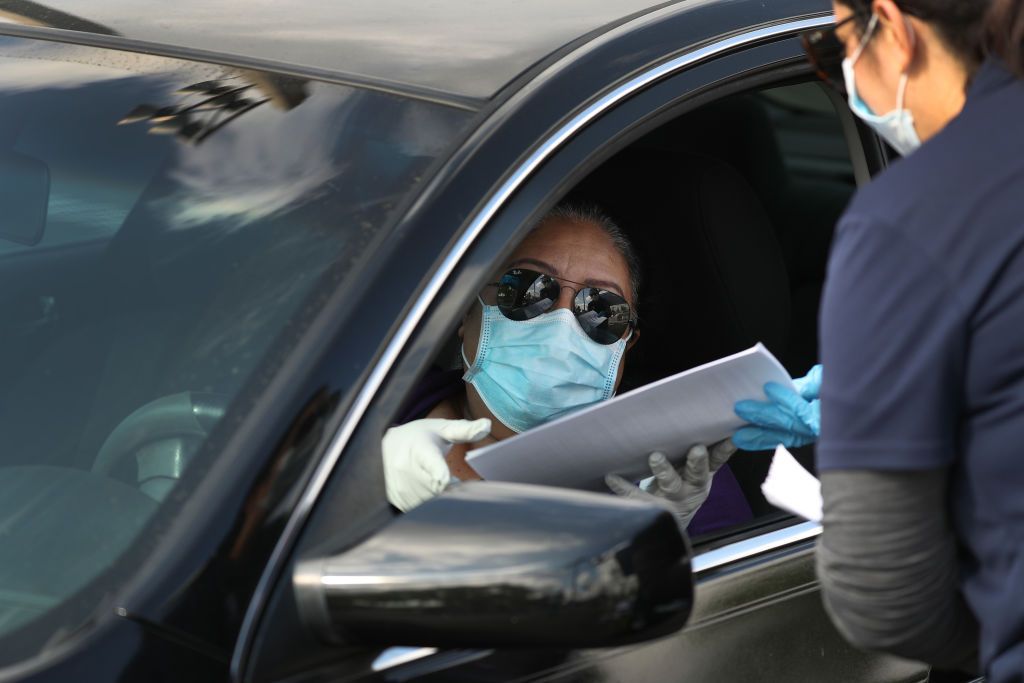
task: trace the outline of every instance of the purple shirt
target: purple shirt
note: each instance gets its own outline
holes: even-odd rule
[[[723,528],[743,523],[753,519],[753,514],[735,476],[727,464],[724,464],[714,476],[709,497],[699,509],[690,523],[688,531],[692,538]]]
[[[688,528],[689,536],[696,537],[723,528],[750,521],[754,516],[737,481],[726,463],[715,474],[709,496],[693,518]],[[459,370],[445,371],[432,367],[424,377],[417,389],[399,412],[399,424],[423,418],[440,402],[464,391],[463,371]]]

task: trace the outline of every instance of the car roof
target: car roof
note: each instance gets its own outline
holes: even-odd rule
[[[333,72],[342,75],[480,100],[490,98],[527,68],[563,46],[668,3],[651,0],[177,0],[89,0],[47,0],[43,3],[22,0],[12,3],[0,3],[0,28],[3,21],[108,35],[190,49],[217,52]]]

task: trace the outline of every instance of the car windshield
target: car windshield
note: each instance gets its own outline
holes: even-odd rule
[[[0,663],[38,651],[85,621],[98,604],[88,591],[139,539],[172,494],[178,504],[189,497],[187,471],[201,459],[217,458],[201,447],[224,413],[261,383],[250,381],[286,354],[308,314],[310,296],[343,286],[352,265],[396,218],[396,210],[466,128],[467,112],[388,94],[260,72],[18,38],[0,38],[0,436]]]

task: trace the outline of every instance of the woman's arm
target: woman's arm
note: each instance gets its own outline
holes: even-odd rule
[[[973,671],[977,669],[977,624],[958,589],[957,547],[947,512],[948,469],[892,472],[857,470],[833,470],[824,472],[821,477],[824,502],[824,530],[817,549],[817,565],[826,607],[838,628],[849,641],[864,649],[884,651],[941,667]]]

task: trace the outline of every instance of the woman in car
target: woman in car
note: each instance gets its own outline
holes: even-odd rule
[[[387,431],[382,445],[389,502],[404,511],[443,491],[454,480],[480,479],[466,462],[466,453],[611,397],[621,381],[626,353],[638,341],[636,306],[640,274],[635,250],[620,228],[595,208],[562,204],[549,213],[521,243],[491,283],[486,284],[459,327],[462,363],[460,369],[428,375],[421,390],[401,417],[403,424]],[[736,448],[728,439],[708,449],[704,444],[692,447],[678,472],[660,452],[650,456],[653,481],[644,491],[616,476],[608,476],[608,486],[620,496],[656,498],[670,505],[680,524],[696,534],[749,520],[752,513],[735,479],[725,464]]]

